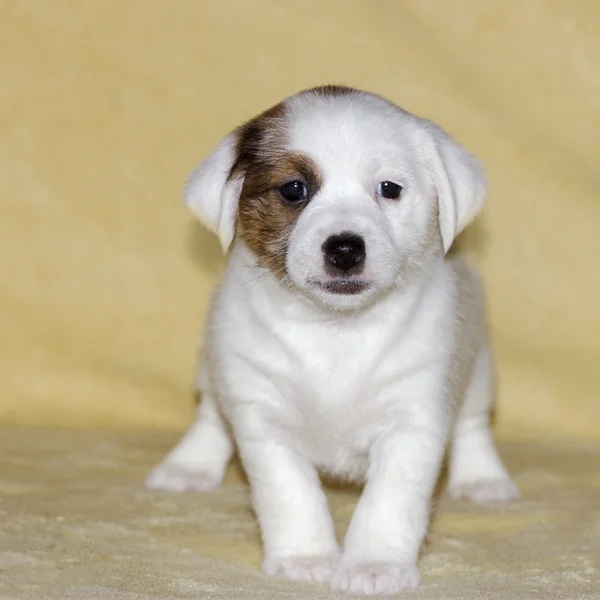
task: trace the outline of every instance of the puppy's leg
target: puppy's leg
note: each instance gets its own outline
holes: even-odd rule
[[[317,472],[305,458],[281,441],[281,433],[263,435],[260,440],[244,438],[243,433],[235,433],[243,463],[251,485],[253,506],[260,526],[264,548],[263,571],[268,574],[291,579],[323,582],[329,580],[339,561],[339,551],[327,503]]]
[[[188,491],[205,491],[217,487],[222,481],[228,463],[233,453],[233,445],[217,407],[213,396],[209,393],[205,393],[202,398],[195,421],[177,445],[160,464],[153,469],[145,481],[147,487],[179,492]]]
[[[341,567],[332,580],[332,589],[355,594],[389,594],[418,586],[420,578],[417,563],[418,554],[428,527],[432,492],[438,478],[448,435],[448,424],[421,423],[410,428],[401,425],[385,434],[374,446],[371,452],[366,485],[351,522],[345,541]]]
[[[511,480],[498,454],[490,429],[489,416],[493,402],[494,382],[493,361],[489,349],[485,347],[478,359],[453,435],[449,466],[449,494],[455,498],[462,497],[475,503],[500,502],[518,498],[520,493]]]

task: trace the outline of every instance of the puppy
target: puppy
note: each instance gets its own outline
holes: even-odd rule
[[[375,95],[345,87],[325,86],[293,95],[230,133],[192,173],[185,194],[186,203],[230,252],[229,266],[213,300],[197,382],[202,398],[195,422],[174,450],[148,477],[147,486],[172,490],[209,490],[220,484],[236,443],[251,485],[252,500],[264,543],[263,572],[292,579],[330,582],[332,589],[361,594],[390,593],[419,585],[417,558],[428,526],[431,499],[448,443],[450,447],[449,488],[451,495],[476,502],[505,501],[519,496],[495,449],[488,420],[493,399],[493,361],[486,335],[481,286],[473,269],[457,258],[446,257],[455,238],[480,211],[487,188],[478,162],[439,127]],[[365,483],[340,552],[318,473]]]

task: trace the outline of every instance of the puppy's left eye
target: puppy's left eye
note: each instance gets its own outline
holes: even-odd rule
[[[306,185],[301,181],[296,180],[283,184],[279,189],[279,194],[287,203],[298,203],[306,199],[308,195],[308,191]]]
[[[397,184],[390,181],[385,181],[378,184],[377,190],[377,195],[389,199],[398,199],[403,188]]]

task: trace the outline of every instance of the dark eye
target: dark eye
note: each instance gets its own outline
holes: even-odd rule
[[[286,202],[295,203],[300,202],[306,199],[308,195],[308,191],[306,185],[301,181],[295,180],[284,184],[279,189],[279,194]]]
[[[399,185],[390,181],[384,181],[379,184],[377,188],[377,195],[378,195],[384,198],[392,199],[396,199],[399,197],[402,190],[402,187]]]

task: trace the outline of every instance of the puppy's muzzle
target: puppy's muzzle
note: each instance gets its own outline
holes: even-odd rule
[[[364,239],[356,234],[349,232],[340,233],[342,234],[330,236],[325,242],[322,247],[324,257],[325,271],[332,276],[348,276],[361,273],[364,267],[366,256],[366,249]]]

